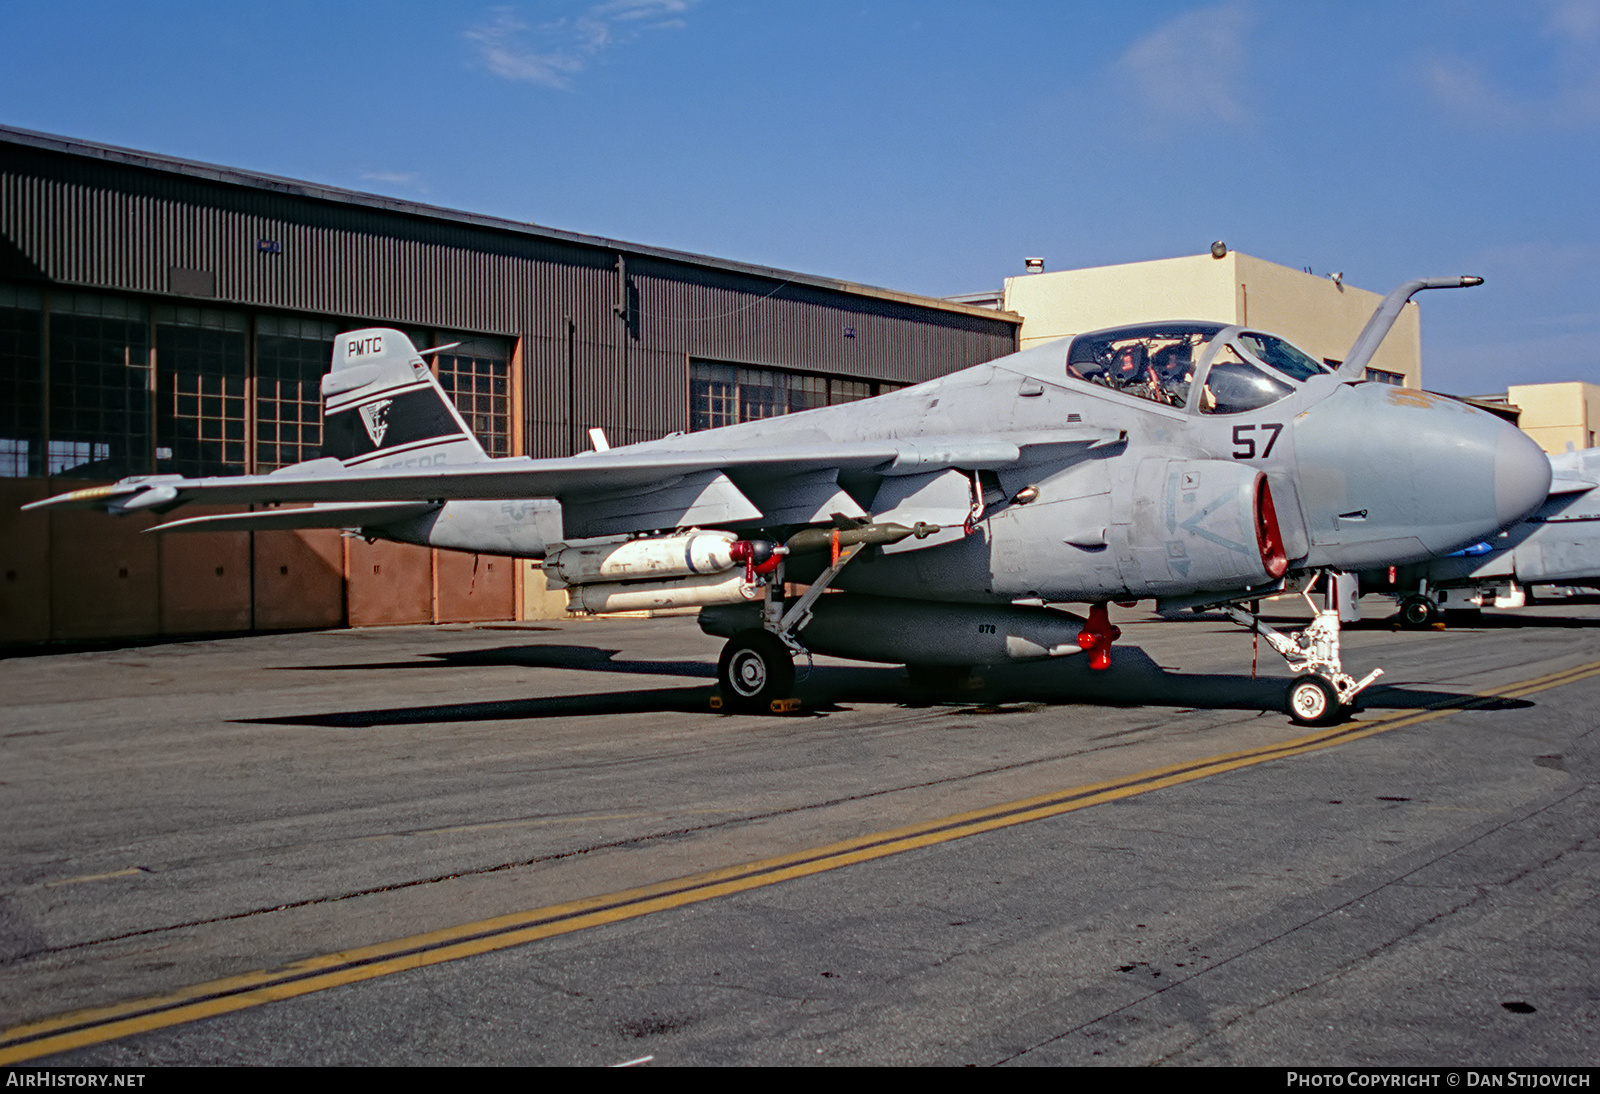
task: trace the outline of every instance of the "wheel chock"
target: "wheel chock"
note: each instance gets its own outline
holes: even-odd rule
[[[798,712],[802,707],[801,700],[792,697],[781,699],[772,700],[768,706],[772,714],[786,714]],[[709,706],[711,710],[719,712],[728,711],[732,709],[721,694],[717,693],[709,696]]]

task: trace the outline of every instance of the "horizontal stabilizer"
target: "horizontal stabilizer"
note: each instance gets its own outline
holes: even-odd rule
[[[318,528],[348,528],[375,527],[424,514],[436,508],[434,503],[351,503],[202,516],[167,522],[146,530],[152,532],[267,531]]]

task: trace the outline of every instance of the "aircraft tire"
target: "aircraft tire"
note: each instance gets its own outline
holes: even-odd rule
[[[1314,675],[1308,674],[1297,677],[1291,684],[1286,695],[1286,710],[1296,724],[1312,726],[1328,724],[1338,717],[1342,709],[1336,691],[1326,680]]]
[[[736,634],[725,646],[719,659],[718,676],[725,700],[732,707],[748,710],[765,709],[772,701],[789,697],[793,689],[794,669],[792,655],[780,640],[766,630],[750,629]]]
[[[1431,626],[1438,617],[1438,609],[1430,598],[1420,595],[1415,595],[1406,598],[1400,603],[1399,614],[1402,625],[1412,629],[1421,629]]]

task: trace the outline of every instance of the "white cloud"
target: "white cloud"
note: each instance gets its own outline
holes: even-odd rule
[[[647,31],[681,28],[687,24],[682,17],[696,0],[610,0],[590,6],[579,14],[530,27],[509,7],[495,9],[490,20],[464,31],[465,37],[476,45],[480,58],[492,74],[508,79],[534,83],[562,90],[570,89],[574,79],[594,57],[607,48],[631,41]]]
[[[1600,38],[1600,4],[1593,0],[1555,0],[1551,5],[1545,22],[1547,31],[1570,42],[1583,43],[1593,46]]]
[[[1497,126],[1540,124],[1563,126],[1586,126],[1600,122],[1600,0],[1546,0],[1530,10],[1544,9],[1538,35],[1548,43],[1541,63],[1530,67],[1525,60],[1505,61],[1502,72],[1492,71],[1492,57],[1487,63],[1453,55],[1437,55],[1424,64],[1424,80],[1436,100],[1452,110]]]
[[[1246,0],[1234,1],[1191,11],[1172,19],[1133,44],[1117,62],[1118,77],[1134,88],[1146,109],[1158,120],[1187,121],[1207,119],[1233,125],[1249,121],[1242,94],[1242,74],[1252,71],[1245,40],[1256,19]]]
[[[393,184],[398,185],[425,189],[420,175],[416,173],[400,172],[373,171],[363,172],[360,176],[364,181]]]
[[[1423,77],[1429,89],[1437,101],[1457,112],[1496,125],[1510,125],[1520,120],[1523,111],[1510,101],[1503,89],[1493,84],[1476,65],[1454,56],[1434,56],[1425,63]]]

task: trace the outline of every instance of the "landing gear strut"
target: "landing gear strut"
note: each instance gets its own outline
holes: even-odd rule
[[[729,640],[719,659],[718,679],[728,705],[743,710],[773,709],[773,702],[789,698],[795,681],[793,654],[806,652],[795,636],[811,621],[811,608],[844,566],[868,545],[860,542],[842,546],[835,531],[831,564],[796,602],[786,608],[783,600],[784,570],[782,559],[768,574],[760,627],[742,631]]]
[[[1315,614],[1313,621],[1301,631],[1285,634],[1264,623],[1254,614],[1237,605],[1223,605],[1222,610],[1238,623],[1261,635],[1274,650],[1282,656],[1296,677],[1287,692],[1285,707],[1292,720],[1300,725],[1322,725],[1336,721],[1345,713],[1357,695],[1383,674],[1381,669],[1376,669],[1358,681],[1343,672],[1340,651],[1340,625],[1337,607],[1331,604],[1319,610],[1309,596],[1315,580],[1303,593]]]

